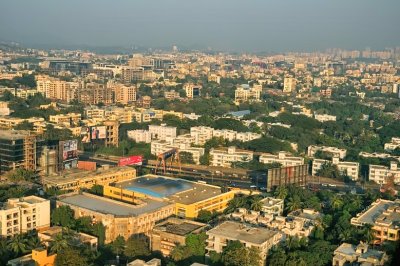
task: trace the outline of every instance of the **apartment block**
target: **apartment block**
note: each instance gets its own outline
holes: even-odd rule
[[[284,207],[284,200],[282,199],[275,198],[269,197],[265,197],[267,198],[262,199],[262,209],[261,211],[266,214],[267,214],[276,215],[274,216],[282,215]]]
[[[340,157],[338,158],[343,159],[346,157],[347,151],[346,149],[342,149],[335,147],[324,146],[319,146],[312,145],[307,148],[308,153],[309,158],[310,157],[314,157],[315,153],[319,151],[325,152],[330,154],[334,157]]]
[[[253,158],[253,152],[251,151],[236,149],[236,147],[231,146],[233,147],[223,148],[214,148],[210,150],[211,160],[210,164],[213,166],[218,166],[230,168],[234,162],[250,162]]]
[[[105,146],[113,146],[118,147],[119,143],[119,125],[120,125],[119,121],[115,120],[107,120],[109,121],[104,121],[103,125],[106,127],[106,133]]]
[[[33,127],[33,131],[37,132],[38,133],[43,133],[45,129],[47,124],[44,118],[40,117],[33,117],[25,119],[21,118],[6,116],[0,116],[0,129],[4,129],[11,130],[15,128],[18,125],[24,122],[27,122],[32,123]]]
[[[230,221],[226,221],[221,224],[210,230],[206,233],[208,236],[206,249],[208,252],[214,251],[218,253],[222,253],[223,249],[227,245],[229,241],[239,241],[248,248],[255,247],[259,249],[262,260],[260,265],[265,265],[266,258],[269,250],[280,242],[282,238],[282,234],[276,231],[274,231],[261,227],[252,227],[241,223]]]
[[[131,130],[127,131],[127,137],[137,142],[151,143],[151,135],[150,131],[144,130]]]
[[[168,126],[166,124],[163,124],[159,125],[149,125],[149,131],[151,135],[152,139],[162,140],[163,141],[176,138],[177,134],[177,128]]]
[[[349,265],[360,266],[364,265],[377,266],[381,266],[385,265],[388,260],[388,257],[385,252],[376,250],[372,248],[366,243],[360,242],[360,244],[356,245],[351,244],[347,243],[343,243],[334,251],[334,255],[332,263],[332,266],[344,266]]]
[[[172,90],[170,91],[165,91],[164,94],[164,98],[168,100],[172,100],[180,98],[180,96],[179,92],[175,91],[176,90]]]
[[[200,157],[205,154],[204,153],[204,148],[192,147],[191,147],[190,143],[177,143],[170,141],[169,142],[165,141],[152,141],[151,144],[151,154],[156,155],[160,154],[175,148],[179,150],[179,152],[186,152],[192,154],[192,157],[195,164],[200,164]]]
[[[283,167],[292,166],[303,165],[304,163],[304,158],[300,157],[296,157],[286,152],[279,152],[278,155],[271,154],[265,153],[261,154],[259,159],[260,163],[268,164],[275,163],[280,163]]]
[[[296,88],[297,82],[295,78],[291,77],[285,77],[284,80],[284,85],[283,92],[289,93],[290,92],[294,91]]]
[[[7,237],[27,232],[31,230],[50,227],[50,201],[36,196],[30,196],[26,197],[7,199],[9,200],[1,205],[0,212],[0,236]]]
[[[394,161],[390,162],[390,167],[388,167],[380,165],[369,165],[369,180],[372,181],[376,182],[378,184],[386,184],[389,178],[393,178],[393,179],[396,184],[400,183],[400,170],[398,167],[398,163]]]
[[[337,166],[338,170],[343,174],[345,174],[352,178],[352,180],[358,180],[359,176],[359,163],[357,162],[353,162],[339,161],[339,157],[333,157],[331,162],[327,160],[319,159],[315,159],[313,160],[312,169],[312,175],[315,176],[317,172],[321,169],[324,164],[331,163]]]
[[[77,113],[69,113],[67,114],[50,115],[49,118],[49,122],[54,123],[61,126],[70,127],[76,126],[80,124],[81,118],[82,120],[81,114]]]
[[[195,234],[199,233],[205,229],[206,224],[184,219],[170,218],[158,224],[154,227],[151,233],[151,250],[161,252],[165,257],[170,255],[171,251],[178,245],[185,245],[186,237],[190,234]]]
[[[356,226],[361,227],[365,225],[372,225],[372,229],[375,237],[374,244],[380,244],[385,241],[398,241],[400,238],[400,202],[398,199],[394,201],[379,199],[370,205],[368,209],[363,212],[358,214],[351,219],[351,224]]]
[[[254,87],[250,88],[248,84],[244,84],[240,86],[235,90],[235,103],[238,104],[245,102],[256,102],[260,101],[260,97],[262,89],[262,85],[255,85]]]
[[[111,87],[111,89],[114,94],[114,99],[116,103],[128,104],[129,103],[136,102],[137,98],[137,87],[135,86],[127,86],[120,84],[118,84]]]
[[[195,139],[194,144],[199,145],[204,145],[208,140],[212,139],[213,135],[214,129],[210,127],[200,126],[196,127],[191,127],[190,129],[190,133]]]
[[[69,82],[65,81],[55,78],[47,76],[40,75],[36,77],[37,91],[44,95],[47,98],[61,100],[67,102],[69,102],[73,100],[77,100],[79,95],[80,85],[78,82]]]
[[[200,96],[201,95],[201,91],[202,87],[203,86],[189,83],[184,85],[183,88],[184,89],[186,93],[186,97],[190,99],[196,98]]]

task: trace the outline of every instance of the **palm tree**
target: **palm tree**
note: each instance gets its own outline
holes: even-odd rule
[[[339,234],[339,237],[342,242],[346,242],[352,239],[352,231],[349,229],[347,229],[343,231]]]
[[[284,186],[281,186],[277,187],[277,188],[274,193],[275,197],[282,199],[285,199],[287,197],[288,193],[288,191],[286,187]]]
[[[289,211],[294,211],[301,208],[301,201],[299,196],[297,195],[293,195],[295,196],[290,197],[287,202],[286,205],[286,209]]]
[[[33,237],[29,239],[28,240],[27,246],[29,250],[31,250],[44,247],[44,243],[37,237]]]
[[[363,235],[365,240],[368,244],[372,243],[375,238],[375,236],[374,232],[372,228],[372,225],[368,224],[367,224],[363,226]]]
[[[262,209],[263,204],[261,200],[263,200],[259,197],[253,197],[251,201],[251,205],[250,206],[251,210],[257,211],[261,211]]]
[[[335,194],[332,198],[331,201],[331,205],[334,210],[336,210],[340,209],[343,205],[343,201],[340,195]]]
[[[300,246],[299,241],[299,239],[298,238],[293,236],[289,236],[286,240],[286,245],[288,249],[288,250],[292,250],[298,248]]]
[[[57,253],[64,249],[68,248],[68,240],[66,236],[65,237],[62,233],[58,233],[51,241],[50,246],[50,251],[54,253]]]
[[[27,239],[22,236],[24,235],[19,235],[15,235],[15,236],[9,240],[8,244],[8,248],[17,255],[24,253],[27,249]]]

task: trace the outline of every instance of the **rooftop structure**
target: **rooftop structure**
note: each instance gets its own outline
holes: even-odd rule
[[[361,266],[365,265],[372,266],[383,266],[388,259],[388,258],[385,252],[380,251],[372,249],[366,244],[361,242],[359,245],[354,245],[346,243],[342,243],[334,252],[334,255],[332,265],[335,266],[341,266],[350,265]]]

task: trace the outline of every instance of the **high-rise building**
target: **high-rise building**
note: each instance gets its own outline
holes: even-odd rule
[[[284,85],[283,92],[291,92],[295,90],[296,88],[296,79],[292,77],[285,77],[284,80]]]
[[[105,144],[107,147],[110,146],[114,146],[118,147],[119,143],[119,122],[117,121],[105,121],[104,124],[105,127],[106,125],[106,135]]]
[[[183,88],[184,89],[186,93],[186,97],[191,99],[199,97],[201,95],[201,91],[202,87],[201,85],[189,84],[185,84]]]

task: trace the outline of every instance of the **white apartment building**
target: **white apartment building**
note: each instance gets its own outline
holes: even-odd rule
[[[235,140],[236,138],[237,132],[232,130],[223,129],[221,130],[214,130],[213,133],[213,137],[220,137],[226,140],[231,141]]]
[[[191,133],[190,133],[195,139],[195,140],[194,144],[199,145],[204,145],[207,140],[209,140],[214,137],[220,137],[226,140],[232,141],[235,140],[244,141],[242,142],[250,141],[256,139],[261,138],[261,134],[254,133],[250,132],[237,132],[233,130],[221,129],[223,130],[217,130],[210,127],[200,126],[198,127],[192,127],[191,129]]]
[[[50,201],[36,196],[27,196],[29,197],[7,199],[9,200],[1,205],[0,212],[0,236],[5,237],[12,236],[16,234],[24,233],[34,229],[38,229],[50,227]]]
[[[191,127],[190,131],[191,137],[192,135],[195,139],[194,144],[199,145],[204,145],[206,141],[212,139],[213,135],[214,129],[210,127],[200,126],[196,127]]]
[[[163,124],[159,125],[149,125],[149,131],[151,135],[152,139],[164,140],[164,141],[168,139],[172,139],[176,138],[177,134],[177,128],[168,126],[166,124]]]
[[[255,86],[251,88],[246,84],[239,86],[235,91],[235,104],[239,104],[243,102],[255,102],[260,101],[260,97],[262,89],[262,85],[255,85]]]
[[[152,143],[151,142],[151,133],[147,130],[130,130],[126,132],[128,137],[136,142]]]
[[[390,167],[388,167],[380,165],[369,165],[369,180],[375,182],[379,184],[386,184],[387,180],[389,177],[393,177],[396,184],[400,184],[400,170],[398,166],[397,162],[393,161],[390,163]]]
[[[261,154],[259,159],[260,163],[268,164],[273,163],[280,163],[283,167],[292,166],[303,165],[304,163],[304,158],[300,157],[296,157],[286,152],[282,151],[277,155],[266,153]]]
[[[238,140],[244,142],[250,141],[252,140],[261,138],[262,136],[263,135],[251,132],[238,132],[236,135],[236,140]]]
[[[338,157],[341,159],[345,158],[347,151],[346,149],[341,149],[336,147],[324,146],[318,146],[312,145],[308,147],[307,152],[309,157],[314,157],[314,156],[317,151],[321,151],[332,154],[333,157]]]
[[[210,164],[213,166],[218,166],[230,168],[232,163],[235,162],[249,162],[254,159],[253,158],[253,152],[251,151],[235,149],[237,148],[233,146],[232,147],[224,148],[226,147],[220,148],[214,148],[210,150],[211,160]]]
[[[202,87],[201,85],[189,84],[185,84],[183,87],[186,93],[186,97],[190,99],[192,99],[200,96],[201,95],[201,91]]]
[[[336,121],[336,116],[324,114],[316,114],[315,113],[314,118],[320,122]]]
[[[391,142],[387,143],[384,144],[384,149],[388,151],[391,151],[397,149],[395,148],[400,148],[400,138],[392,137]]]
[[[180,143],[173,143],[165,141],[152,141],[151,144],[151,154],[156,155],[157,157],[157,155],[170,150],[174,148],[176,148],[181,152],[187,152],[192,154],[193,160],[195,164],[200,164],[200,157],[204,155],[205,149],[196,147],[191,147],[190,144]]]
[[[261,200],[262,204],[263,203],[261,212],[262,211],[265,214],[269,214],[277,216],[280,215],[282,215],[284,207],[284,201],[285,200],[276,198],[268,197],[267,197]]]
[[[284,85],[283,92],[291,92],[295,90],[296,89],[296,85],[297,83],[295,78],[291,77],[285,77],[284,80]]]
[[[84,113],[85,111],[85,118],[100,119],[104,119],[105,117],[105,109],[97,107],[86,107]]]
[[[214,251],[218,253],[222,253],[223,249],[227,245],[229,241],[240,241],[246,248],[255,247],[259,249],[262,260],[260,263],[260,266],[265,264],[266,257],[269,250],[280,242],[282,238],[282,234],[276,231],[273,231],[266,228],[249,226],[242,223],[231,221],[225,221],[225,222],[206,232],[208,239],[206,240],[207,244],[206,249],[208,255],[210,251]]]
[[[344,174],[346,174],[354,180],[358,180],[359,176],[359,163],[357,162],[351,162],[339,161],[339,157],[333,157],[332,160],[332,164],[337,166],[339,171]],[[315,176],[318,170],[320,170],[325,163],[329,163],[330,162],[328,160],[316,159],[313,160],[312,169],[312,175]]]

